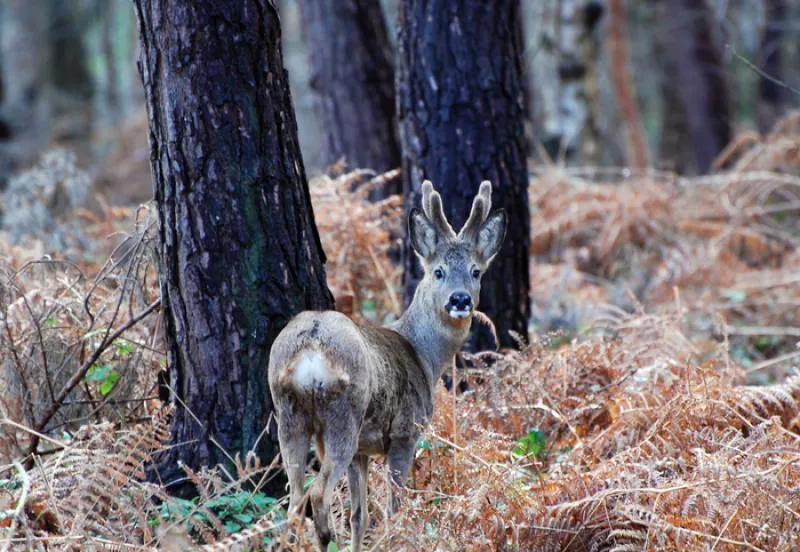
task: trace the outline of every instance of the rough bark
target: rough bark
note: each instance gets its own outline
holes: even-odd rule
[[[273,340],[292,316],[302,310],[333,308],[333,299],[326,285],[324,258],[314,220],[305,172],[297,140],[296,121],[282,59],[278,12],[272,0],[135,0],[141,43],[140,69],[144,83],[150,130],[150,155],[159,216],[160,278],[171,381],[178,409],[172,429],[175,449],[163,463],[169,475],[181,475],[174,461],[179,459],[192,468],[228,462],[229,455],[244,454],[255,446],[263,462],[270,463],[278,449],[273,427],[267,428],[272,406],[267,380],[268,355]]]
[[[760,63],[760,68],[763,73],[759,80],[757,114],[757,122],[762,133],[770,130],[776,121],[787,107],[788,99],[788,90],[777,81],[784,81],[782,65],[783,61],[783,33],[787,20],[788,13],[786,0],[766,0],[765,5],[766,23],[761,42]]]
[[[528,267],[529,215],[524,133],[523,83],[518,19],[520,15],[519,0],[447,2],[443,0],[406,0],[401,6],[399,18],[397,80],[399,126],[403,153],[403,179],[406,210],[419,205],[422,180],[429,178],[441,193],[447,216],[455,228],[460,228],[469,214],[472,200],[482,180],[489,179],[494,185],[493,208],[505,208],[509,218],[508,230],[502,251],[483,280],[480,307],[495,322],[502,345],[513,344],[509,329],[526,336],[530,311]],[[421,269],[407,239],[404,254],[404,280],[405,302],[409,303],[421,274]],[[477,335],[473,347],[481,349],[494,347],[490,338],[483,330]]]
[[[327,167],[344,158],[350,168],[368,168],[381,172],[400,167],[400,151],[396,134],[393,59],[381,6],[379,0],[301,0],[299,3],[303,35],[308,47],[311,74],[310,87],[313,92],[315,107],[324,135],[322,142],[322,161]],[[374,198],[401,191],[401,182],[396,178],[380,193],[372,194]]]
[[[676,83],[682,105],[671,108],[682,108],[685,112],[689,134],[688,139],[694,149],[697,172],[708,173],[713,161],[730,140],[732,111],[729,89],[724,69],[721,46],[712,26],[712,13],[705,1],[691,0],[667,0],[670,28],[668,55],[676,68]]]

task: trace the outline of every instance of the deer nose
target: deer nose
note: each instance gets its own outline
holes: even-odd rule
[[[470,294],[465,292],[454,292],[450,297],[449,303],[449,307],[452,309],[465,311],[470,309],[472,306],[472,299]]]

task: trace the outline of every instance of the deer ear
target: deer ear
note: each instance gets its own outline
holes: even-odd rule
[[[507,220],[505,210],[501,209],[492,214],[482,223],[475,236],[474,243],[477,254],[488,264],[499,251],[502,245],[505,235]]]
[[[436,248],[439,239],[437,231],[431,222],[419,208],[412,208],[409,219],[409,234],[412,245],[417,254],[426,260],[432,256]]]

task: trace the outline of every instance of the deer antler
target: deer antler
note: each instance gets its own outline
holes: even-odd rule
[[[492,185],[487,179],[481,183],[479,191],[474,200],[471,212],[468,219],[465,223],[457,237],[462,240],[472,240],[475,236],[482,223],[487,219],[491,209],[491,201]]]
[[[424,214],[427,216],[441,237],[448,241],[454,241],[457,237],[453,229],[447,220],[443,210],[442,200],[440,194],[434,190],[432,183],[428,180],[424,180],[422,187],[422,206]]]

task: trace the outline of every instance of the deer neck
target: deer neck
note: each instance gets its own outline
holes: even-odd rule
[[[432,308],[422,299],[419,288],[414,296],[411,304],[399,320],[387,326],[405,338],[415,350],[424,368],[431,378],[433,385],[438,380],[444,370],[451,367],[456,354],[460,351],[469,334],[470,320],[466,318],[466,323],[455,325],[450,323],[441,316],[437,309]]]

